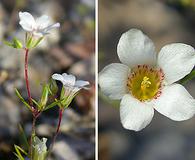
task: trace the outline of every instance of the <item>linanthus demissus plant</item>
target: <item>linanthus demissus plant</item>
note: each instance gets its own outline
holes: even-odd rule
[[[28,101],[25,100],[17,89],[15,89],[16,94],[21,101],[27,108],[32,114],[32,129],[30,138],[29,143],[27,139],[26,139],[28,150],[26,151],[17,145],[14,145],[15,149],[15,153],[16,157],[20,160],[25,160],[25,158],[32,160],[45,160],[49,157],[59,131],[64,110],[69,106],[74,97],[78,94],[81,89],[86,89],[89,84],[89,81],[77,80],[76,82],[76,77],[74,75],[63,73],[62,75],[58,74],[53,74],[51,78],[48,83],[44,83],[42,86],[42,93],[40,99],[36,100],[32,98],[30,88],[28,74],[28,55],[30,50],[38,46],[44,37],[50,33],[49,31],[56,28],[60,28],[60,23],[50,24],[50,18],[46,15],[41,16],[36,19],[28,12],[19,12],[19,19],[20,19],[19,23],[25,31],[25,40],[24,44],[18,39],[14,37],[11,42],[5,41],[4,43],[9,46],[14,48],[23,50],[25,53],[24,71],[24,75],[28,97]],[[46,144],[47,140],[46,138],[39,139],[36,135],[35,128],[37,118],[41,115],[41,113],[45,111],[54,107],[55,106],[59,106],[59,118],[57,128],[55,133],[51,145],[48,151]],[[59,97],[56,95],[59,89],[57,85],[55,80],[61,81],[63,85],[61,89],[61,93]],[[48,104],[48,100],[52,101],[52,103]],[[20,126],[20,130],[24,131],[23,130]]]

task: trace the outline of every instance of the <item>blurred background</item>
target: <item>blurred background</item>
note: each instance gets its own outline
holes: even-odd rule
[[[107,1],[103,0],[99,0],[99,71],[108,64],[114,62],[119,62],[116,50],[118,41],[122,33],[132,28],[136,28],[140,29],[153,40],[157,52],[165,45],[174,42],[181,42],[189,44],[195,47],[195,0],[111,0]],[[119,102],[107,99],[100,91],[99,96],[99,159],[102,160],[195,160],[195,117],[189,120],[182,122],[177,122],[170,120],[166,117],[156,112],[152,121],[149,126],[139,132],[130,131],[123,128],[120,121],[119,112]],[[194,98],[195,96],[195,80],[193,80],[184,85]]]
[[[33,16],[38,17],[45,14],[51,17],[54,22],[60,22],[61,26],[60,29],[52,30],[50,35],[47,36],[36,49],[31,50],[29,56],[29,72],[30,86],[33,98],[38,99],[41,92],[41,84],[48,81],[53,73],[61,73],[66,72],[74,74],[79,79],[90,81],[91,86],[90,90],[81,91],[71,104],[69,108],[65,110],[62,122],[61,130],[53,150],[53,159],[58,160],[90,160],[94,159],[95,149],[95,117],[94,96],[95,90],[94,79],[95,61],[94,57],[95,39],[95,0],[0,0],[0,160],[11,160],[16,159],[13,153],[13,144],[23,146],[23,142],[19,133],[18,126],[20,123],[23,127],[26,133],[29,137],[31,130],[32,117],[30,113],[17,98],[14,92],[14,86],[18,89],[27,100],[27,94],[24,79],[24,55],[23,51],[10,48],[2,43],[3,40],[11,40],[14,36],[20,39],[24,39],[24,32],[18,23],[19,19],[18,14],[19,11],[29,11]],[[36,132],[39,137],[47,137],[49,146],[58,121],[58,106],[43,113],[37,122]]]

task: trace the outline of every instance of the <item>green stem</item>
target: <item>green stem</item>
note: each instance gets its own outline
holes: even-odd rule
[[[35,129],[36,121],[37,117],[35,116],[33,116],[32,128],[31,132],[30,145],[30,160],[33,160],[33,156],[32,149],[33,151],[32,147],[33,137],[34,139],[36,132],[35,134]]]

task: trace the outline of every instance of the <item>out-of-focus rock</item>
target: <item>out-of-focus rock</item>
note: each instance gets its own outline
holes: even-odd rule
[[[4,69],[12,69],[17,70],[17,69],[21,64],[20,59],[22,59],[23,53],[22,55],[21,50],[17,50],[7,46],[3,45],[0,49],[1,49],[0,60],[0,67]]]
[[[73,74],[77,75],[77,77],[81,78],[85,78],[86,81],[88,77],[88,81],[94,81],[95,73],[95,57],[93,56],[91,56],[90,59],[80,61],[76,63],[74,63],[69,70],[69,72],[73,73]]]
[[[65,142],[59,141],[61,142],[56,142],[53,149],[54,152],[53,153],[56,158],[56,159],[61,160],[81,160],[75,151]]]
[[[51,137],[52,137],[52,133],[51,135],[53,128],[48,124],[39,124],[38,126],[37,124],[36,131],[38,135],[41,135]]]
[[[65,45],[65,50],[66,50],[71,54],[74,56],[76,56],[78,58],[86,59],[90,58],[90,55],[93,54],[94,50],[93,46],[92,48],[93,45],[87,43],[91,43],[94,44],[94,42],[90,42],[92,41],[88,42],[84,42],[70,43]]]
[[[0,97],[0,128],[1,128],[0,133],[0,137],[6,137],[11,135],[15,135],[17,133],[18,129],[18,127],[17,126],[20,121],[20,112],[18,107],[15,102],[10,99],[9,97],[1,96]]]
[[[49,55],[48,62],[49,60],[51,67],[52,65],[53,70],[60,70],[62,68],[67,68],[73,64],[73,58],[72,58],[65,52],[60,48],[54,47],[56,48],[51,48],[48,52],[48,57]]]

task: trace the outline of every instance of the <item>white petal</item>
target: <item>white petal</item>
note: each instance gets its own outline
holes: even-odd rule
[[[143,102],[141,102],[130,95],[128,94],[126,94],[122,99],[120,106],[120,116],[123,127],[130,130],[139,131],[144,128],[150,123],[152,119],[154,114],[154,110],[152,106],[148,104],[148,105]]]
[[[161,93],[160,97],[155,100],[151,101],[154,105],[154,107],[157,111],[171,119],[177,121],[181,121],[186,120],[192,117],[195,113],[195,101],[193,98],[183,86],[179,84],[173,84],[169,86],[166,86],[162,91],[162,95]]]
[[[44,29],[43,31],[45,34],[49,34],[47,33],[52,29],[60,27],[60,23],[56,23],[54,24],[49,26]]]
[[[123,33],[120,39],[117,47],[117,51],[119,58],[121,62],[127,65],[131,68],[136,66],[145,64],[154,65],[156,64],[156,57],[155,48],[153,42],[144,34],[139,30],[135,29],[132,29],[128,31],[124,33]]]
[[[63,82],[61,83],[64,83],[64,77],[60,74],[56,74],[58,73],[54,74],[53,73],[52,77],[55,81],[56,80]]]
[[[127,93],[127,82],[129,70],[130,70],[128,66],[118,63],[112,63],[104,68],[99,74],[99,85],[103,93],[108,96],[112,99],[121,99],[123,95]]]
[[[19,12],[19,16],[20,20],[19,24],[23,27],[24,30],[28,31],[32,31],[36,25],[34,18],[30,13],[26,12]]]
[[[75,85],[76,77],[75,76],[71,74],[69,75],[65,73],[62,74],[62,75],[64,79],[64,83],[62,84],[69,86],[74,86]]]
[[[165,79],[169,85],[179,80],[185,76],[190,73],[193,68],[195,64],[195,52],[194,48],[189,45],[184,44],[180,43],[172,43],[174,44],[167,45],[163,47],[159,53],[158,58],[158,64],[162,69],[165,75]]]
[[[80,87],[78,88],[83,88],[85,86],[89,85],[89,82],[88,81],[78,80],[75,82],[75,86]]]
[[[50,20],[48,16],[46,15],[44,15],[36,19],[37,28],[41,30],[49,26]]]

